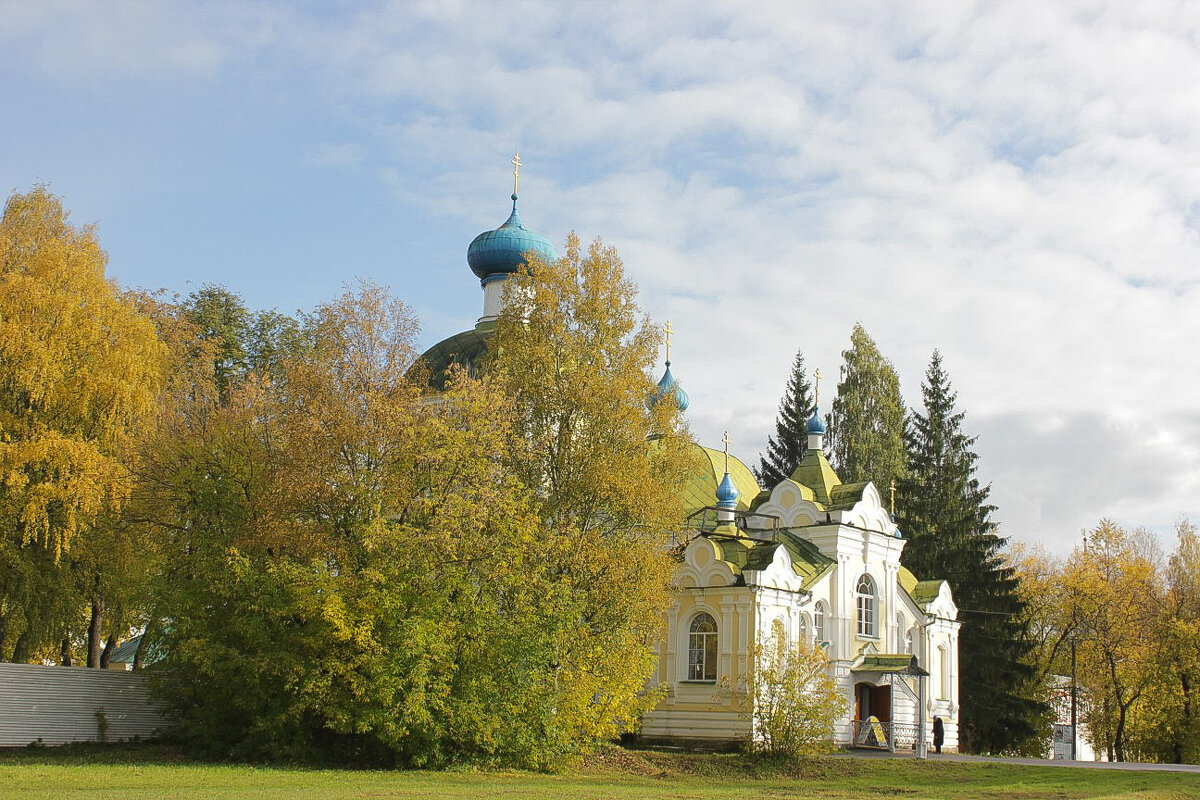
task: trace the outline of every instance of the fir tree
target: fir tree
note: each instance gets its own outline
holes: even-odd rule
[[[755,471],[760,484],[767,488],[773,487],[793,473],[807,449],[807,421],[814,411],[815,401],[811,395],[812,386],[807,380],[803,352],[797,351],[784,396],[780,403],[775,435],[769,437],[766,454],[760,454],[760,465]]]
[[[1032,646],[1022,627],[1024,604],[1018,593],[1018,578],[1002,554],[1007,540],[997,534],[990,516],[996,508],[988,503],[990,486],[981,486],[975,475],[977,456],[972,449],[976,439],[963,433],[964,412],[956,410],[956,400],[938,352],[934,351],[922,387],[924,414],[912,410],[907,427],[908,475],[898,483],[899,527],[909,539],[902,556],[903,564],[922,579],[948,579],[960,612],[960,741],[965,750],[992,753],[1019,751],[1037,734],[1037,717],[1045,712],[1043,704],[1024,695],[1032,674],[1028,659]]]
[[[857,322],[852,331],[850,349],[844,351],[839,383],[828,425],[827,451],[841,479],[848,483],[872,481],[883,491],[905,473],[904,408],[898,377],[890,361],[883,357],[875,343]]]

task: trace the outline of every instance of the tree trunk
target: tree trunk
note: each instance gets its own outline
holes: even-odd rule
[[[72,665],[70,640],[69,636],[64,636],[61,643],[60,662],[60,666],[67,667],[71,667]]]
[[[91,605],[91,617],[87,635],[87,667],[97,669],[100,665],[100,654],[104,608],[103,597],[100,590],[101,578],[99,573],[96,573],[94,581],[93,597]]]
[[[1180,764],[1184,763],[1184,756],[1183,735],[1192,729],[1190,687],[1189,677],[1184,669],[1180,666],[1179,677],[1181,686],[1183,723],[1173,738],[1173,747],[1174,763]]]
[[[115,634],[110,634],[100,655],[99,666],[102,669],[107,669],[110,664],[112,655],[116,648],[117,638]]]
[[[13,649],[12,660],[13,663],[26,663],[29,659],[29,635],[27,630],[18,637]]]

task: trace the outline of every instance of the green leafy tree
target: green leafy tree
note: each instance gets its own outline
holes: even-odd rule
[[[961,738],[964,748],[978,752],[1006,752],[1020,749],[1037,736],[1046,706],[1030,696],[1033,643],[1022,623],[1026,611],[1016,572],[1004,555],[1005,542],[989,519],[995,507],[988,503],[989,487],[978,484],[974,440],[963,431],[964,413],[956,409],[956,399],[938,352],[934,351],[922,386],[923,412],[913,410],[908,422],[908,475],[900,481],[898,495],[899,525],[909,540],[901,556],[905,566],[921,577],[949,580],[963,621],[960,639]]]
[[[183,299],[181,309],[185,320],[190,323],[193,340],[193,355],[203,352],[212,360],[212,370],[220,402],[227,402],[234,385],[252,375],[280,379],[282,375],[280,365],[285,358],[299,355],[303,349],[301,329],[297,320],[272,310],[253,312],[241,297],[224,287],[207,284]]]
[[[179,719],[181,736],[205,752],[243,757],[328,758],[361,763],[425,766],[470,761],[544,767],[633,726],[653,698],[643,692],[673,569],[664,541],[680,517],[671,472],[678,434],[677,410],[647,407],[655,331],[637,322],[630,286],[602,247],[583,256],[575,247],[564,261],[513,278],[528,305],[498,323],[493,371],[478,379],[454,373],[445,392],[431,396],[411,374],[415,321],[379,288],[365,285],[303,319],[304,356],[281,361],[280,379],[231,381],[226,403],[212,404],[203,395],[172,415],[146,462],[157,491],[151,508],[167,552],[160,590],[160,639],[174,668],[161,673],[161,690]],[[649,430],[676,433],[649,445]]]
[[[151,509],[168,553],[159,591],[160,641],[174,667],[162,673],[160,689],[179,719],[181,736],[205,753],[261,758],[330,758],[360,763],[426,765],[468,758],[500,758],[513,743],[502,728],[522,706],[524,662],[519,653],[537,631],[529,626],[540,601],[522,580],[537,540],[521,487],[499,466],[509,427],[503,395],[490,386],[458,377],[440,402],[422,402],[420,388],[404,377],[415,356],[412,317],[380,289],[367,285],[317,310],[305,323],[310,352],[282,364],[283,382],[249,379],[232,384],[224,405],[200,398],[175,415],[146,461],[157,489]]]
[[[760,463],[755,475],[763,486],[772,487],[792,475],[807,449],[807,421],[813,414],[815,407],[815,399],[812,395],[812,387],[806,376],[803,351],[797,351],[784,395],[780,403],[775,432],[768,440],[766,453],[760,455]]]
[[[904,435],[904,405],[898,377],[890,361],[883,357],[875,343],[857,322],[851,333],[851,347],[844,352],[839,384],[829,420],[827,446],[839,475],[846,482],[873,481],[883,491],[904,475],[906,466]]]

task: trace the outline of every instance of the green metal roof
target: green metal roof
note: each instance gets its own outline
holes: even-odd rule
[[[110,659],[110,663],[120,663],[133,664],[138,648],[142,640],[142,636],[138,635],[126,640],[114,650]],[[143,666],[149,666],[163,660],[165,655],[160,648],[151,645],[147,647],[147,652],[143,653]]]
[[[823,451],[810,447],[805,453],[791,477],[793,481],[812,490],[815,501],[826,510],[834,505],[834,489],[843,484],[828,461]]]
[[[901,674],[913,676],[927,676],[929,673],[919,666],[916,656],[911,654],[876,654],[865,656],[862,663],[851,668],[851,672],[865,672]]]
[[[848,510],[861,500],[868,482],[850,484],[841,484],[833,487],[830,491],[830,510]]]
[[[832,570],[836,564],[835,560],[820,553],[816,546],[793,531],[783,530],[778,533],[779,539],[787,549],[791,558],[794,571],[803,579],[802,588],[807,590],[821,578]]]
[[[717,488],[724,475],[725,469],[724,452],[696,444],[691,451],[692,468],[681,493],[685,514],[690,514],[702,508],[715,505]],[[748,467],[731,454],[728,462],[731,479],[738,491],[737,510],[747,511],[761,491],[753,474]]]
[[[902,565],[898,572],[898,581],[904,590],[922,611],[926,610],[928,604],[937,598],[945,581],[941,580],[933,580],[919,581],[913,573]]]
[[[703,534],[715,547],[718,559],[728,563],[741,583],[743,570],[760,571],[768,567],[774,559],[777,549],[781,546],[785,548],[791,560],[794,573],[802,579],[801,589],[807,589],[823,576],[833,569],[836,562],[820,553],[814,545],[792,531],[784,530],[777,531],[775,541],[752,539],[738,532],[720,530],[712,533]]]

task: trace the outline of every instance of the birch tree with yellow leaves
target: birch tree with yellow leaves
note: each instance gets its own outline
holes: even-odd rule
[[[643,691],[655,663],[657,642],[676,567],[667,543],[682,521],[679,489],[687,468],[684,447],[689,438],[674,402],[651,402],[655,389],[650,376],[661,335],[636,309],[636,286],[626,277],[618,253],[597,240],[584,248],[573,233],[566,242],[565,255],[552,265],[537,260],[508,280],[506,306],[498,321],[491,370],[513,404],[513,438],[504,459],[532,494],[543,532],[543,561],[535,579],[544,587],[549,637],[541,668],[553,689],[541,705],[546,735],[563,748],[611,737],[636,726],[639,715],[657,700]]]
[[[1126,761],[1130,719],[1155,673],[1153,650],[1145,645],[1154,628],[1160,589],[1155,547],[1149,535],[1142,531],[1127,531],[1109,520],[1102,520],[1087,536],[1086,544],[1074,552],[1064,568],[1063,580],[1067,589],[1068,615],[1078,623],[1078,668],[1088,701],[1085,717],[1094,745],[1115,760]]]
[[[25,661],[63,635],[74,621],[78,597],[68,597],[70,582],[61,569],[64,558],[98,521],[120,509],[130,493],[130,474],[124,458],[132,433],[152,417],[165,368],[165,353],[152,324],[105,276],[106,257],[91,227],[73,227],[59,199],[42,187],[9,197],[0,226],[0,526],[0,658]]]

